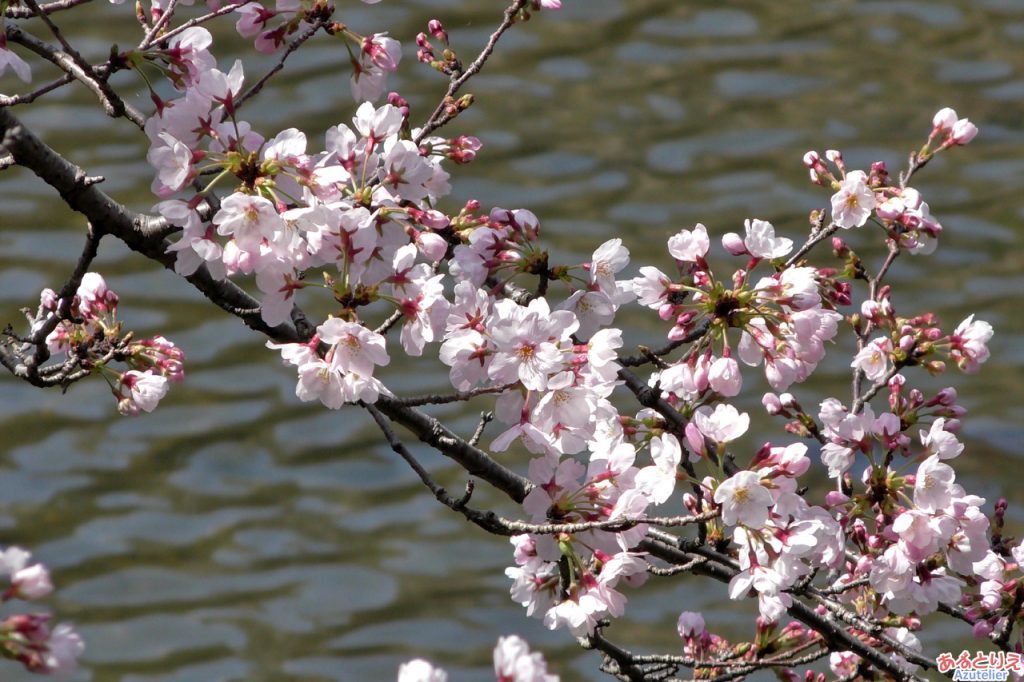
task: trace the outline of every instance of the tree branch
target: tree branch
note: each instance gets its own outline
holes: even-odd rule
[[[502,35],[514,24],[516,15],[526,6],[528,0],[515,0],[504,11],[503,20],[489,38],[484,48],[469,66],[460,73],[453,73],[445,95],[417,134],[413,141],[417,146],[427,136],[448,122],[451,117],[446,111],[448,102],[463,86],[468,80],[481,71]]]

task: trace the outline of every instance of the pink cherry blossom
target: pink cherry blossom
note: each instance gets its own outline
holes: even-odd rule
[[[950,139],[954,145],[966,145],[972,141],[978,132],[977,127],[966,118],[958,120],[953,126],[950,135]]]
[[[219,211],[213,216],[213,222],[218,225],[217,233],[234,239],[241,250],[252,251],[258,249],[262,240],[273,240],[277,232],[283,229],[283,222],[272,202],[262,196],[242,194],[236,192],[223,199]]]
[[[851,171],[840,184],[839,190],[831,198],[833,222],[840,227],[846,229],[863,226],[867,221],[876,205],[875,193],[866,185],[867,177],[863,171]]]
[[[946,419],[940,417],[935,420],[928,431],[923,430],[919,431],[921,443],[926,449],[928,453],[935,455],[942,460],[955,458],[964,451],[964,446],[953,433],[945,430]]]
[[[709,386],[718,393],[725,397],[733,397],[739,394],[742,386],[742,378],[737,361],[729,356],[716,359],[711,365],[708,375]]]
[[[138,414],[139,409],[149,412],[153,411],[159,402],[167,393],[169,386],[167,378],[160,376],[148,371],[142,372],[135,370],[130,370],[121,375],[120,386],[128,390],[128,394],[119,402],[118,409],[122,414],[131,415]]]
[[[746,237],[743,241],[748,253],[757,258],[773,259],[785,257],[792,249],[793,240],[782,237],[775,237],[775,230],[771,223],[756,219],[749,219],[745,221]]]
[[[699,223],[691,230],[682,230],[668,240],[668,251],[677,261],[686,262],[694,262],[705,257],[711,243],[704,224]]]
[[[85,646],[83,640],[69,624],[58,624],[51,633],[46,652],[43,656],[43,663],[47,672],[58,677],[68,675],[77,668],[77,659],[84,653]]]
[[[599,287],[603,292],[616,292],[615,275],[629,264],[629,251],[622,244],[622,239],[615,238],[605,242],[594,251],[590,265],[590,277],[591,283]]]
[[[740,413],[734,406],[727,404],[717,404],[713,410],[708,405],[700,408],[693,414],[693,422],[704,436],[715,443],[722,444],[733,441],[743,435],[749,427],[750,419],[748,413]]]
[[[944,508],[951,502],[953,494],[953,484],[955,480],[955,472],[951,467],[941,462],[938,456],[933,455],[928,458],[918,467],[914,489],[914,503],[920,509],[926,512],[934,513]]]
[[[434,666],[424,659],[414,659],[401,665],[398,671],[397,682],[447,682],[448,678],[447,673],[442,669]]]
[[[0,575],[9,576],[11,583],[9,594],[25,600],[32,600],[41,598],[51,593],[53,588],[48,569],[41,564],[30,564],[30,553],[16,546],[12,546],[0,552]]]
[[[542,654],[536,652],[531,653],[527,643],[518,636],[499,637],[493,653],[494,670],[496,677],[496,682],[559,682],[559,676],[547,673],[547,666]]]
[[[956,111],[948,106],[939,110],[933,117],[933,126],[936,130],[943,131],[951,130],[958,119]]]
[[[975,320],[973,313],[960,323],[950,338],[952,348],[951,356],[957,363],[960,369],[968,373],[976,372],[989,356],[988,341],[992,338],[994,331],[989,323],[979,320]]]
[[[339,318],[330,318],[317,328],[317,334],[322,341],[333,345],[330,365],[344,373],[352,372],[365,377],[371,376],[376,365],[388,365],[390,359],[385,348],[385,340],[383,336],[357,323],[344,321]]]
[[[705,630],[705,622],[702,614],[697,612],[684,611],[680,615],[677,621],[677,630],[680,636],[684,638],[699,636]]]
[[[715,491],[713,500],[721,506],[723,522],[729,525],[741,524],[755,528],[761,528],[769,518],[769,509],[773,503],[771,493],[761,483],[761,475],[752,471],[740,471],[722,483]]]
[[[893,351],[891,338],[881,337],[870,341],[854,358],[850,366],[861,370],[867,378],[873,381],[879,381],[885,376],[889,369],[889,354]]]
[[[650,499],[655,504],[662,504],[670,498],[675,487],[678,466],[681,460],[682,452],[681,446],[675,436],[671,434],[665,434],[652,439],[650,445],[651,455],[654,465],[643,468],[636,475],[636,484]]]

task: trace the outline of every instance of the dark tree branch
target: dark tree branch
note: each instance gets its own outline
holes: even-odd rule
[[[698,340],[708,333],[710,326],[710,319],[705,319],[693,330],[683,338],[678,340],[672,341],[661,347],[656,349],[647,349],[647,352],[641,351],[640,355],[620,357],[617,362],[624,367],[634,367],[643,365],[652,362],[651,357],[661,358],[676,349],[682,346]]]
[[[58,50],[13,26],[6,27],[8,38],[25,46],[62,69],[66,73],[82,83],[96,95],[108,116],[114,118],[125,117],[141,129],[145,123],[145,116],[131,106],[125,104],[107,83],[105,76],[98,73],[64,37],[59,28],[39,6],[34,0],[22,0],[41,19],[64,49]]]
[[[58,0],[58,1],[46,3],[39,5],[37,9],[26,6],[17,6],[5,8],[4,18],[15,19],[24,19],[38,16],[38,12],[48,15],[69,9],[79,5],[93,1],[91,0]]]
[[[93,184],[86,182],[86,174],[45,144],[8,110],[0,108],[0,143],[13,157],[16,163],[29,169],[55,190],[70,208],[85,216],[97,231],[119,238],[132,249],[170,269],[174,267],[175,256],[166,252],[169,243],[163,237],[177,230],[163,219],[135,213],[119,204]],[[214,280],[204,266],[186,279],[218,306],[241,317],[249,327],[279,341],[298,341],[294,327],[286,324],[270,327],[263,322],[258,312],[260,303],[232,282]]]

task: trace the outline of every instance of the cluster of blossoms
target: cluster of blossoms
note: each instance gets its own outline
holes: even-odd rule
[[[184,379],[183,352],[170,341],[159,335],[136,341],[132,334],[123,332],[123,323],[117,319],[118,295],[109,289],[102,275],[87,271],[70,302],[63,300],[51,289],[43,289],[32,331],[51,328],[44,340],[50,354],[60,354],[87,373],[99,373],[107,380],[122,415],[137,415],[140,410],[151,413],[166,394],[170,383],[179,383]],[[130,369],[121,372],[110,365],[115,362],[125,363]]]
[[[84,644],[79,636],[70,625],[60,624],[50,629],[50,615],[37,613],[27,614],[9,615],[0,622],[0,655],[23,664],[29,671],[44,674],[65,675],[75,669],[78,658],[84,650]],[[52,592],[53,587],[48,570],[40,563],[31,563],[31,554],[16,546],[12,546],[0,551],[0,572],[9,582],[0,599],[4,603],[14,599],[32,601],[45,597]]]
[[[547,665],[541,653],[530,652],[527,642],[517,636],[499,637],[493,652],[493,665],[495,676],[495,682],[559,682],[559,676],[547,673]],[[397,682],[447,682],[448,678],[447,672],[423,659],[415,659],[401,665],[398,672]]]
[[[920,366],[937,375],[949,362],[970,373],[987,360],[992,327],[972,316],[946,334],[932,314],[904,318],[844,239],[831,240],[840,267],[814,267],[766,220],[754,219],[720,239],[730,270],[711,269],[711,238],[704,224],[680,230],[666,242],[672,274],[652,265],[625,277],[631,255],[620,239],[607,240],[583,264],[554,265],[540,244],[540,220],[527,209],[482,208],[475,199],[451,214],[437,208],[450,189],[445,162],[470,163],[482,146],[473,136],[437,137],[410,125],[410,106],[397,92],[375,107],[402,55],[398,42],[382,33],[360,36],[329,20],[331,10],[318,0],[279,0],[272,10],[254,1],[237,8],[237,31],[266,53],[280,49],[292,36],[321,28],[354,44],[352,93],[361,103],[351,121],[328,128],[320,146],[292,127],[267,138],[238,115],[248,95],[241,61],[224,73],[211,53],[212,34],[194,25],[124,59],[160,65],[179,95],[154,99],[157,111],[145,124],[157,211],[178,234],[168,249],[182,277],[203,271],[216,280],[251,276],[260,294],[259,320],[270,329],[292,320],[300,290],[321,289],[337,305],[333,314],[302,342],[268,343],[297,373],[296,396],[335,409],[354,402],[371,404],[393,394],[375,373],[391,361],[387,335],[396,325],[402,352],[418,358],[434,343],[458,397],[497,394],[494,415],[504,428],[488,445],[497,454],[521,447],[532,454],[523,509],[534,531],[513,535],[512,598],[546,625],[586,639],[626,611],[625,587],[637,587],[660,568],[643,546],[660,520],[649,511],[667,504],[688,511],[673,524],[698,527],[697,542],[728,562],[730,599],[756,599],[760,616],[754,642],[733,645],[705,629],[702,615],[683,611],[677,625],[684,653],[695,661],[748,660],[823,643],[822,634],[796,622],[778,627],[798,596],[813,595],[823,613],[842,608],[858,638],[911,671],[921,617],[940,608],[959,609],[981,637],[1013,623],[1024,597],[1018,578],[1024,544],[1010,548],[982,511],[985,500],[963,490],[950,463],[965,449],[956,436],[964,411],[951,388],[929,397],[907,386],[903,370]],[[34,332],[47,328],[46,347],[107,378],[123,414],[151,411],[183,372],[181,351],[161,336],[134,343],[116,318],[117,297],[95,273],[86,274],[71,301],[44,290]],[[972,141],[977,128],[943,108],[906,176],[894,180],[883,163],[848,171],[840,151],[805,154],[812,182],[833,191],[830,223],[815,215],[815,237],[872,225],[880,229],[893,255],[932,253],[942,229],[919,192],[905,184],[935,153]],[[766,443],[740,466],[729,450],[749,429],[750,417],[728,402],[743,392],[743,366],[760,368],[773,391],[762,399],[766,412],[787,419],[786,432],[822,445],[813,453],[804,442]],[[76,635],[37,616],[5,620],[5,651],[35,670],[60,669],[81,650]],[[849,406],[829,397],[810,415],[788,390],[810,377],[845,326],[855,333],[855,398]],[[614,322],[620,307],[634,301],[666,322],[668,347],[630,364],[618,356],[625,340]],[[499,640],[494,656],[497,682],[553,682],[542,657],[512,636]],[[48,577],[13,548],[0,557],[13,581],[6,597],[34,598],[50,591]],[[453,77],[462,67],[436,19],[417,39],[419,60]],[[625,364],[655,366],[647,382],[629,386],[645,408],[623,414],[611,398],[629,376]],[[799,483],[817,457],[837,486],[815,505]],[[403,664],[398,682],[443,682],[447,675],[424,660]],[[854,652],[834,652],[829,665],[840,678],[855,675],[864,661]],[[0,64],[27,78],[27,67],[0,42]],[[438,110],[450,121],[473,101],[448,97]],[[853,283],[870,280],[872,296],[854,309]],[[888,410],[878,415],[868,400],[888,388]],[[560,0],[531,0],[531,9],[559,8]],[[151,20],[160,21],[166,6],[154,3]],[[124,373],[109,368],[113,360],[130,365]]]

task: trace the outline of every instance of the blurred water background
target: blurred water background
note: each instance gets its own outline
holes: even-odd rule
[[[295,377],[257,337],[173,276],[106,239],[96,266],[122,298],[121,316],[139,335],[162,333],[186,350],[188,378],[151,417],[120,418],[102,381],[77,384],[66,394],[38,391],[0,374],[0,544],[23,544],[54,569],[59,590],[50,605],[80,628],[89,646],[78,679],[101,682],[370,681],[393,679],[399,662],[420,654],[448,667],[453,682],[485,679],[497,635],[518,632],[545,651],[565,681],[598,679],[596,658],[579,650],[565,632],[549,633],[508,598],[509,545],[477,530],[440,506],[386,447],[366,415],[354,409],[331,412],[293,397]],[[946,230],[933,258],[900,258],[892,274],[900,314],[936,311],[949,329],[972,311],[994,324],[993,358],[976,377],[951,372],[925,386],[956,385],[967,408],[957,480],[991,501],[1005,493],[1014,531],[1024,532],[1020,485],[1024,322],[1019,312],[1024,280],[1024,125],[1024,2],[1017,0],[846,1],[566,0],[563,11],[543,14],[508,33],[482,75],[470,82],[476,105],[446,132],[478,135],[485,146],[475,165],[453,168],[449,209],[467,200],[535,211],[557,261],[580,262],[602,241],[620,235],[633,253],[633,264],[671,265],[663,245],[669,235],[700,220],[716,236],[741,229],[744,217],[761,217],[795,240],[805,235],[809,210],[827,205],[828,193],[807,183],[800,156],[809,149],[841,148],[851,169],[884,159],[894,172],[927,134],[933,112],[946,105],[977,122],[982,133],[969,147],[938,157],[915,181]],[[18,307],[36,304],[41,287],[58,287],[76,259],[85,225],[29,174],[16,168],[0,175],[0,321],[18,322]],[[87,93],[69,88],[17,113],[52,146],[106,181],[104,190],[139,211],[153,205],[143,137],[125,121],[111,123]],[[495,0],[388,0],[375,6],[344,0],[338,17],[362,34],[387,29],[405,45],[405,61],[390,86],[409,98],[418,121],[426,117],[444,86],[441,76],[414,62],[414,38],[430,18],[442,18],[462,56],[476,55],[505,5]],[[318,132],[352,116],[347,56],[340,42],[318,40],[297,53],[246,116],[267,138],[290,125],[311,132],[311,146],[323,144]],[[729,603],[720,587],[681,579],[632,593],[626,620],[610,632],[639,649],[676,651],[675,620],[681,610],[703,610],[710,624],[739,637],[752,636],[752,603]],[[131,30],[131,7],[95,2],[63,28],[87,56],[98,59]],[[444,388],[447,372],[437,364],[394,363],[381,376],[399,393]],[[846,390],[847,371],[840,346],[812,384],[795,389],[806,405]],[[940,623],[928,640],[955,649],[976,647],[965,627]],[[487,400],[434,411],[468,434]],[[465,479],[442,456],[414,449],[444,483],[458,490]],[[632,343],[656,341],[665,329],[646,314],[628,319]],[[240,42],[227,38],[215,52],[226,71]],[[877,260],[866,233],[850,235],[852,246]],[[746,446],[753,449],[771,434],[760,421]],[[20,682],[31,678],[7,664],[0,678]],[[248,71],[251,79],[273,63],[258,57]],[[523,471],[527,460],[520,452],[506,457]],[[5,76],[0,91],[13,92],[21,85]],[[759,390],[745,406],[757,410]]]

